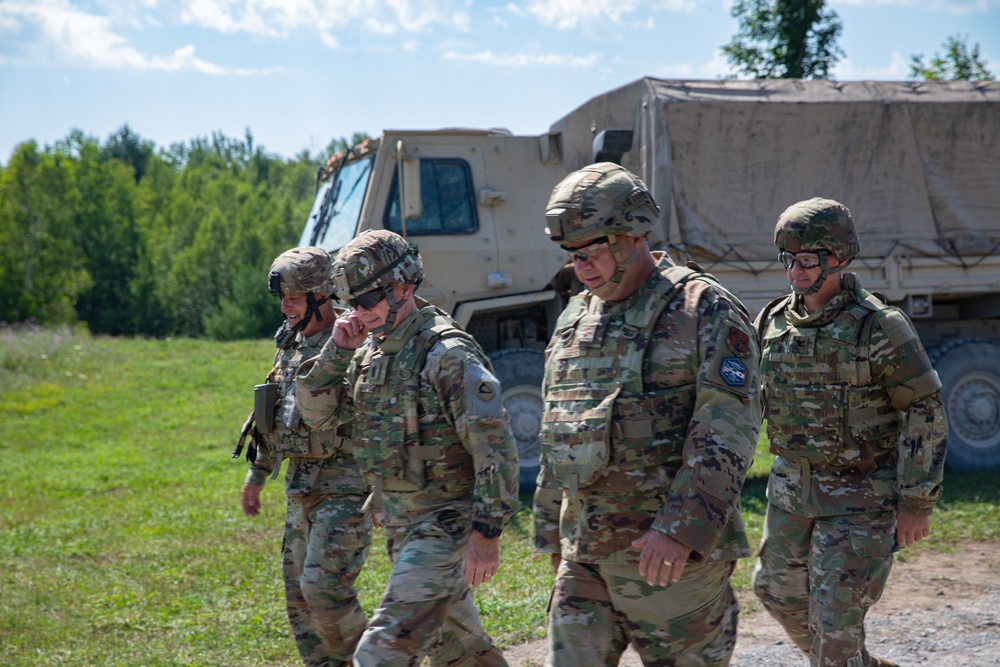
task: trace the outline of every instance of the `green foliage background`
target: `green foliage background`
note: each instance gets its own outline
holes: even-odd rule
[[[319,159],[305,153],[286,161],[255,145],[251,134],[240,140],[218,134],[159,150],[125,126],[102,143],[76,130],[53,146],[40,147],[32,140],[18,146],[0,171],[0,321],[53,325],[81,322],[94,334],[123,334],[209,336],[219,339],[242,339],[272,334],[282,319],[266,293],[266,271],[277,254],[295,245],[310,209]]]
[[[7,667],[221,665],[288,667],[300,664],[285,618],[279,559],[285,505],[282,481],[269,482],[263,493],[263,515],[250,519],[241,513],[238,498],[247,463],[229,458],[239,429],[252,403],[252,387],[269,368],[274,346],[269,340],[215,342],[203,339],[90,336],[77,329],[0,325],[0,452],[4,461],[0,498],[0,665]],[[532,555],[531,509],[523,510],[503,537],[500,574],[476,592],[484,624],[502,647],[545,635],[545,610],[553,578],[548,558]],[[971,541],[1000,543],[1000,472],[946,476],[944,498],[932,518],[930,539],[898,555],[902,560],[922,549],[953,550]],[[764,488],[772,460],[762,439],[742,496],[743,514],[753,543],[759,542],[765,508]],[[361,602],[370,615],[384,589],[389,568],[381,532],[376,530],[376,541],[358,584]],[[739,561],[733,581],[745,610],[759,608],[748,588],[752,558]]]

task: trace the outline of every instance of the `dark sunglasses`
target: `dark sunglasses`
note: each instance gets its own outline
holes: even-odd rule
[[[352,299],[346,301],[351,308],[356,309],[360,306],[368,310],[372,309],[387,297],[383,289],[376,289],[371,291],[361,294]]]

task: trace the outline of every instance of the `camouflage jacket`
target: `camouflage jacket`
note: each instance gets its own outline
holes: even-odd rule
[[[286,472],[286,494],[292,495],[335,494],[366,494],[369,486],[361,474],[356,463],[346,448],[341,447],[330,456],[323,458],[307,458],[282,455],[278,450],[283,449],[277,439],[285,439],[316,440],[317,433],[311,431],[307,425],[301,422],[296,406],[294,379],[297,370],[304,361],[316,355],[330,336],[332,326],[307,337],[298,334],[293,345],[286,349],[277,349],[272,370],[267,377],[267,381],[277,383],[280,398],[275,417],[276,429],[274,436],[265,436],[257,451],[246,477],[246,483],[261,485],[286,456],[289,460]],[[323,441],[334,440],[332,431],[324,434]]]
[[[315,360],[296,378],[300,411],[306,422],[325,429],[348,423],[346,437],[369,480],[380,489],[374,501],[385,525],[403,525],[417,521],[444,506],[470,512],[472,519],[502,529],[518,508],[518,458],[515,444],[508,427],[499,384],[479,346],[440,310],[427,305],[401,323],[381,341],[372,337],[357,350],[340,350],[330,341]],[[434,337],[418,372],[411,378],[404,359],[430,330],[437,328],[439,335]],[[457,330],[461,335],[447,336],[447,329]]]
[[[762,390],[772,453],[777,455],[768,483],[768,501],[786,511],[805,516],[824,516],[902,508],[911,514],[927,515],[940,495],[947,431],[939,381],[911,322],[899,311],[863,290],[857,274],[843,274],[841,291],[816,313],[801,315],[799,296],[793,296],[774,302],[759,315],[757,325],[762,335]]]
[[[739,495],[753,457],[760,423],[757,366],[759,357],[751,326],[739,303],[706,274],[695,274],[674,290],[680,270],[658,254],[657,268],[644,284],[621,303],[607,303],[587,292],[575,297],[565,309],[547,350],[541,467],[535,499],[535,545],[538,552],[561,553],[566,560],[591,563],[637,563],[640,551],[630,543],[651,529],[660,530],[692,548],[695,560],[724,561],[751,555],[739,507]],[[559,477],[560,433],[569,434],[563,412],[570,412],[582,408],[577,428],[585,439],[605,445],[606,453],[589,446],[581,457],[596,456],[606,461],[601,471],[584,485]],[[590,408],[579,403],[592,397],[597,405]]]

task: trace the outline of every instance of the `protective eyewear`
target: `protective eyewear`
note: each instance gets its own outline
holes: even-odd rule
[[[560,243],[560,247],[569,255],[570,260],[587,261],[600,254],[606,249],[610,247],[609,242],[607,237],[600,237],[584,244],[584,245],[572,248]],[[591,248],[588,250],[583,250],[587,248]]]
[[[801,269],[809,269],[818,268],[821,264],[821,257],[818,253],[808,252],[793,253],[786,251],[781,251],[778,258],[782,265],[789,271],[796,263]]]
[[[359,295],[352,299],[347,300],[348,305],[355,310],[360,306],[367,310],[371,310],[387,297],[383,289],[376,289]]]

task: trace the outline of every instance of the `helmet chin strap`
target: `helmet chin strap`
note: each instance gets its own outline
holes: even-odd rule
[[[609,247],[616,262],[615,272],[605,283],[591,290],[594,295],[602,299],[606,299],[613,294],[621,283],[627,266],[635,261],[640,249],[640,244],[637,244],[630,255],[626,258],[622,257],[621,247],[618,241],[619,235],[608,235]]]
[[[307,327],[311,321],[314,314],[317,321],[322,323],[323,319],[319,307],[328,301],[328,297],[321,297],[318,301],[315,297],[314,293],[310,292],[306,295],[307,307],[305,316],[290,329],[294,332],[297,333]]]
[[[805,296],[816,293],[821,289],[828,276],[841,272],[850,262],[849,260],[835,267],[831,267],[829,263],[830,252],[824,250],[819,250],[820,260],[821,272],[814,282],[807,288],[791,286],[794,293],[800,296]]]
[[[394,326],[398,311],[404,302],[396,299],[393,288],[391,286],[382,288],[389,305],[389,309],[384,324],[369,330],[372,334],[382,337],[392,331]]]

